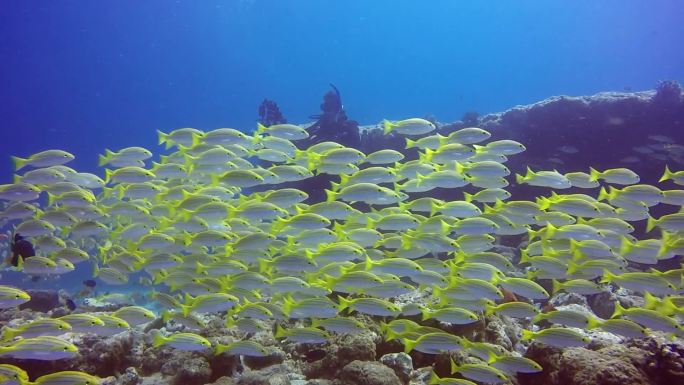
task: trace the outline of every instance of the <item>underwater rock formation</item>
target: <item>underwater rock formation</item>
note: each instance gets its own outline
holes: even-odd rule
[[[401,381],[392,369],[380,363],[372,361],[366,361],[354,360],[345,366],[342,370],[337,380],[332,383],[335,385],[401,385]]]
[[[386,366],[392,368],[401,381],[405,384],[409,382],[411,374],[413,370],[413,362],[411,356],[403,352],[398,353],[393,353],[387,354],[381,357],[379,361]]]
[[[527,151],[515,160],[517,164],[529,164],[532,168],[562,167],[566,163],[572,163],[575,168],[579,160],[573,154],[582,153],[581,162],[588,166],[600,164],[610,167],[629,166],[645,178],[641,182],[656,183],[655,176],[662,173],[661,166],[654,170],[648,160],[684,164],[684,147],[677,143],[684,143],[684,100],[680,86],[674,81],[660,82],[655,91],[633,92],[606,92],[588,96],[555,96],[529,105],[517,106],[502,112],[479,116],[475,113],[467,113],[461,121],[438,125],[439,131],[444,133],[467,127],[477,126],[491,132],[495,137],[511,139],[526,143]],[[404,149],[405,143],[404,138],[394,135],[384,136],[380,125],[361,126],[361,151],[370,152],[383,148]],[[619,136],[621,145],[606,151],[596,151],[595,143],[609,143]],[[648,144],[643,141],[648,136],[655,137]],[[524,168],[513,167],[512,171],[524,171]],[[573,143],[568,147],[562,143]]]
[[[21,305],[19,309],[27,309],[39,312],[47,312],[52,310],[60,306],[59,297],[58,292],[53,290],[30,290],[28,292],[31,297],[31,300]]]
[[[541,374],[531,375],[519,375],[519,385],[614,385],[635,384],[639,385],[658,384],[678,384],[684,382],[684,346],[681,341],[671,343],[661,335],[639,340],[630,340],[622,344],[611,344],[597,350],[591,350],[584,348],[568,348],[563,351],[533,343],[528,350],[526,356],[540,363],[545,368]]]

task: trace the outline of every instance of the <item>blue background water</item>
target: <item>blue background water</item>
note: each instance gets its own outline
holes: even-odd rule
[[[341,90],[349,116],[367,125],[383,118],[398,118],[433,114],[443,122],[458,119],[467,111],[492,112],[559,94],[579,95],[608,90],[649,90],[660,79],[684,80],[684,52],[681,47],[683,4],[678,0],[666,1],[400,1],[262,0],[240,1],[130,1],[104,2],[87,1],[5,2],[0,10],[0,178],[4,183],[11,176],[10,154],[26,155],[48,148],[64,148],[80,157],[71,166],[94,172],[97,152],[133,145],[156,147],[155,129],[167,130],[187,126],[208,129],[228,126],[250,131],[255,123],[258,105],[264,97],[275,99],[290,122],[303,122],[317,110],[330,81]]]
[[[169,130],[189,126],[207,130],[226,126],[250,131],[255,125],[258,104],[266,97],[276,100],[290,122],[303,122],[318,111],[321,98],[331,81],[341,90],[348,116],[366,125],[386,118],[402,118],[432,114],[442,121],[458,120],[466,111],[493,112],[560,94],[581,95],[610,90],[649,90],[661,79],[684,80],[684,52],[681,48],[684,6],[680,1],[462,1],[262,0],[240,1],[130,1],[104,2],[88,1],[4,2],[0,11],[0,183],[8,183],[13,173],[9,155],[25,156],[50,148],[66,149],[78,156],[71,167],[104,175],[96,166],[98,152],[139,144],[158,151],[155,129]]]

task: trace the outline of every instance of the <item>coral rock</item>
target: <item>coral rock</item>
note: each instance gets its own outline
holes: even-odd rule
[[[291,364],[285,363],[284,364],[274,365],[261,370],[246,372],[242,376],[237,382],[238,385],[288,385],[295,381],[304,380],[304,376],[296,372],[295,368]]]
[[[380,358],[380,362],[386,366],[392,368],[397,376],[401,379],[403,383],[408,383],[411,373],[413,370],[413,362],[411,356],[407,354],[402,352],[403,353],[393,353],[384,355]]]
[[[116,380],[116,385],[138,385],[143,381],[138,374],[136,368],[130,367]]]
[[[194,357],[189,360],[186,360],[176,376],[175,383],[181,385],[202,384],[206,384],[211,376],[211,369],[209,364],[205,358],[201,357]]]
[[[363,361],[355,360],[344,367],[340,373],[339,378],[333,382],[336,385],[401,385],[402,383],[392,369],[377,362]]]
[[[684,382],[684,346],[681,342],[671,343],[663,336],[656,335],[645,339],[631,340],[624,344],[612,344],[595,351],[583,348],[571,348],[563,350],[533,343],[525,356],[538,362],[545,369],[542,373],[517,376],[521,385],[619,385],[676,384]]]
[[[312,362],[303,364],[303,372],[307,378],[335,378],[337,372],[346,365],[354,360],[359,360],[370,361],[376,359],[376,348],[375,343],[378,336],[371,332],[364,332],[357,334],[340,335],[330,340],[330,344],[320,347],[324,351],[325,355],[322,359]]]
[[[56,308],[60,307],[59,296],[57,291],[51,290],[29,290],[26,292],[30,295],[31,299],[27,302],[19,306],[20,309],[28,309],[41,312],[48,312]]]

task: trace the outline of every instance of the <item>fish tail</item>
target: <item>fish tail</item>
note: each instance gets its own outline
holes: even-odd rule
[[[276,330],[274,336],[276,338],[285,338],[286,336],[286,332],[282,327],[280,324],[276,325]]]
[[[341,312],[345,309],[346,309],[351,305],[353,301],[346,298],[338,295],[339,304],[338,307],[338,311]]]
[[[432,315],[429,309],[425,307],[423,307],[420,309],[421,313],[421,320],[424,321],[431,318]]]
[[[602,277],[600,280],[600,283],[612,283],[617,276],[607,269],[604,269]]]
[[[257,258],[258,262],[258,266],[259,272],[263,274],[269,271],[270,269],[270,261],[264,258]]]
[[[530,228],[529,230],[528,228],[528,237],[529,241],[531,241],[540,235],[540,234],[543,230],[543,228],[539,230],[534,230]]]
[[[417,343],[417,340],[404,339],[403,341],[404,347],[404,352],[407,354],[411,352],[413,350]]]
[[[366,256],[365,263],[365,269],[366,271],[370,271],[373,267],[374,264],[372,259],[368,256]]]
[[[626,309],[623,307],[619,301],[615,301],[615,309],[613,313],[610,318],[612,319],[613,318],[623,315]]]
[[[295,303],[293,299],[288,295],[283,298],[283,302],[282,309],[283,313],[289,317],[290,314],[292,310],[294,303]]]
[[[219,355],[223,353],[225,351],[229,349],[230,345],[225,345],[218,343],[217,344],[214,353],[216,354],[214,355]]]
[[[459,372],[461,369],[451,357],[450,359],[450,373],[453,374]],[[525,331],[524,329],[523,332]]]
[[[673,315],[677,312],[681,312],[681,309],[673,302],[671,297],[668,296],[663,299],[661,305],[660,312],[665,315]]]
[[[541,321],[546,319],[547,317],[546,313],[540,313],[536,315],[532,318],[532,322],[534,323],[537,323]]]
[[[490,316],[494,313],[496,309],[496,305],[495,305],[491,303],[487,303],[485,306],[484,316]]]
[[[621,244],[620,249],[619,251],[620,255],[628,254],[632,250],[634,246],[631,242],[626,236],[622,236],[621,239]]]
[[[199,144],[200,143],[200,139],[204,136],[198,135],[200,134],[193,133],[191,136],[192,139],[191,143],[191,147],[193,147],[193,148]]]
[[[558,229],[558,228],[549,223],[546,227],[546,229],[545,233],[542,237],[542,240],[546,240],[550,238],[555,234]]]
[[[18,170],[24,167],[28,161],[28,159],[20,158],[21,157],[12,156],[11,158],[14,165],[15,170]]]
[[[663,242],[660,247],[657,255],[657,259],[661,259],[664,256],[671,251],[672,247]]]
[[[0,336],[0,340],[7,341],[13,339],[17,332],[17,330],[6,326],[2,328],[2,332]]]
[[[431,162],[432,158],[433,160],[434,154],[437,152],[427,148],[425,150],[424,160],[428,162]],[[419,174],[419,176],[421,175],[423,174]]]
[[[520,184],[526,183],[525,182],[525,177],[519,174],[515,174],[515,183]]]
[[[411,248],[411,242],[409,237],[405,234],[404,234],[401,239],[401,247],[403,250],[407,250]]]
[[[666,164],[664,172],[662,176],[659,180],[659,182],[667,181],[668,180],[672,179],[672,176],[673,174],[669,168],[668,164],[667,166]]]
[[[167,322],[172,318],[173,314],[168,310],[164,310],[161,315],[164,322]]]
[[[564,289],[562,285],[558,280],[554,279],[552,279],[552,294],[554,294]]]
[[[434,201],[432,203],[431,201],[430,217],[436,216],[435,215],[438,211],[439,213],[440,207]]]
[[[109,169],[105,169],[105,181],[104,179],[105,184],[108,184],[111,180],[112,175],[113,171]]]
[[[473,199],[473,194],[470,194],[466,192],[463,193],[464,199],[464,201],[469,202],[471,202]]]
[[[257,127],[256,134],[260,134],[264,133],[267,129],[268,128],[259,122],[257,122]]]
[[[539,206],[540,210],[545,210],[549,208],[551,204],[551,200],[545,197],[541,197],[537,198],[536,202]]]
[[[601,187],[599,194],[597,198],[598,201],[603,201],[609,199],[610,199],[610,195],[605,188],[606,187]]]
[[[534,338],[534,332],[524,329],[522,331],[522,341],[528,341]]]
[[[408,138],[406,138],[406,144],[405,149],[409,149],[415,147],[416,147],[416,141],[414,141]]]
[[[601,173],[597,170],[592,167],[590,167],[590,180],[591,182],[595,182],[598,181],[601,176]]]
[[[646,229],[646,232],[649,232],[653,230],[653,228],[657,225],[657,221],[656,219],[649,215],[648,217]]]
[[[520,251],[520,255],[521,254],[519,263],[528,263],[530,259],[530,257],[528,251],[525,249],[521,249]]]
[[[431,374],[428,381],[428,385],[437,385],[442,383],[442,379],[439,377],[438,376],[434,370],[431,373]]]
[[[389,120],[383,120],[382,125],[383,123],[383,131],[385,135],[389,134],[392,130],[394,126]]]
[[[165,338],[158,330],[154,333],[153,338],[153,347],[157,347],[161,346],[167,342],[167,338]]]
[[[339,195],[335,192],[327,189],[325,189],[326,197],[326,202],[331,202],[335,201],[337,195]]]
[[[321,163],[321,156],[318,154],[312,152],[308,154],[307,164],[310,171],[318,168]]]
[[[644,295],[644,308],[654,310],[659,307],[660,303],[659,299],[653,295],[649,292],[645,292]]]
[[[168,137],[169,135],[165,133],[160,130],[157,130],[158,140],[158,144],[160,145],[165,144],[165,148],[168,149],[173,145],[171,142]]]
[[[182,313],[184,316],[188,316],[190,312],[191,308],[191,305],[186,305],[182,304],[180,305],[182,312]]]

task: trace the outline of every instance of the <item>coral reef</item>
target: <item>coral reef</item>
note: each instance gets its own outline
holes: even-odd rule
[[[259,118],[260,116],[259,122],[265,126],[269,126],[277,124],[282,124],[287,123],[287,121],[280,110],[276,102],[268,99],[264,99],[260,105],[258,110]]]
[[[479,116],[475,113],[467,113],[461,121],[438,125],[439,132],[448,132],[467,127],[475,126],[485,129],[497,137],[516,140],[526,143],[527,151],[518,158],[521,164],[528,164],[533,168],[563,167],[564,162],[572,163],[574,168],[580,162],[588,166],[600,164],[609,167],[628,166],[645,178],[642,182],[654,184],[662,171],[659,164],[655,169],[653,163],[669,162],[684,164],[684,148],[676,143],[684,143],[684,101],[679,84],[673,81],[658,83],[657,90],[640,92],[606,92],[588,96],[555,96],[526,106],[517,106],[502,112]],[[394,135],[383,136],[380,125],[361,126],[361,151],[370,152],[383,148],[404,149],[405,139]],[[646,150],[644,140],[647,136],[668,136],[673,143],[660,143],[660,149]],[[620,146],[606,151],[594,151],[594,142],[609,143],[616,137],[620,137]],[[516,194],[537,191],[528,187],[512,186]],[[572,156],[579,152],[583,153],[582,159]],[[411,159],[412,153],[406,150],[407,159]],[[573,143],[563,147],[562,143]],[[646,160],[658,160],[652,163]],[[653,141],[654,148],[658,141]]]
[[[392,369],[378,362],[355,360],[345,366],[340,373],[339,378],[332,383],[335,385],[401,385],[401,381]]]
[[[532,343],[525,356],[540,363],[544,368],[543,373],[532,375],[519,375],[519,385],[603,385],[636,384],[642,385],[653,384],[676,384],[684,381],[684,346],[681,341],[673,343],[658,335],[645,339],[628,341],[623,344],[613,344],[594,350],[583,348],[568,348],[563,351]]]
[[[32,378],[59,370],[80,370],[102,377],[105,385],[151,385],[155,384],[204,385],[410,385],[427,384],[433,371],[442,377],[450,376],[450,363],[483,363],[486,358],[458,351],[429,354],[414,350],[406,353],[400,340],[391,340],[379,326],[386,318],[349,311],[348,316],[363,325],[361,333],[333,334],[322,345],[275,340],[273,330],[287,322],[290,329],[307,326],[307,322],[268,318],[262,331],[248,333],[227,327],[221,313],[204,312],[200,320],[207,325],[192,332],[215,343],[226,345],[239,340],[254,342],[267,349],[261,356],[218,354],[211,350],[187,351],[166,346],[154,347],[154,335],[188,331],[181,323],[158,318],[111,336],[89,333],[68,334],[66,338],[78,346],[79,357],[49,363],[3,357],[3,363],[17,364],[31,373]],[[435,289],[420,289],[395,298],[392,304],[403,310],[418,310],[401,317],[420,324],[429,331],[440,330],[464,337],[471,343],[490,343],[509,355],[523,355],[543,365],[543,373],[514,375],[512,381],[520,385],[639,384],[684,384],[684,343],[656,331],[644,339],[628,339],[595,329],[581,331],[589,340],[585,347],[557,348],[522,340],[522,331],[551,325],[546,321],[538,323],[490,313],[467,325],[453,325],[433,319],[423,319],[420,309],[433,305]],[[681,126],[684,116],[681,93],[677,83],[665,82],[654,92],[627,94],[610,93],[578,98],[560,97],[482,117],[472,113],[466,114],[463,121],[441,126],[444,131],[477,124],[497,135],[518,139],[536,147],[528,161],[547,162],[552,158],[570,156],[579,149],[561,149],[547,144],[558,143],[557,135],[580,146],[598,135],[624,135],[628,140],[634,129],[653,129],[649,119],[669,115],[669,120],[648,133],[682,139]],[[360,127],[346,116],[339,93],[334,86],[325,96],[317,122],[309,128],[313,138],[309,144],[329,140],[360,148],[365,152],[388,148],[404,149],[403,137],[382,134],[377,126]],[[645,305],[643,298],[625,289],[606,283],[598,294],[586,295],[559,292],[541,304],[545,309],[565,310],[598,318],[611,318],[616,302],[628,307]],[[70,312],[60,303],[69,295],[52,291],[31,291],[31,300],[20,307],[0,311],[0,323],[11,327],[36,318],[54,318]],[[490,248],[518,264],[522,237],[507,237],[509,244]],[[275,103],[266,99],[259,110],[264,125],[285,122]],[[316,200],[331,177],[320,176],[296,185]],[[108,313],[122,306],[89,298],[84,304],[91,312]],[[606,154],[589,153],[587,162],[608,162]],[[678,154],[672,148],[664,146],[661,153],[676,162]],[[507,272],[510,277],[525,277],[525,268]],[[550,280],[539,282],[550,292]],[[683,259],[679,257],[670,262],[675,265]],[[403,151],[409,158],[416,152]],[[635,147],[642,140],[634,136]],[[642,152],[640,156],[654,156]]]
[[[53,290],[30,290],[28,292],[31,297],[31,300],[21,305],[19,309],[27,309],[36,311],[41,312],[47,312],[52,310],[60,306],[60,302],[58,292]]]

